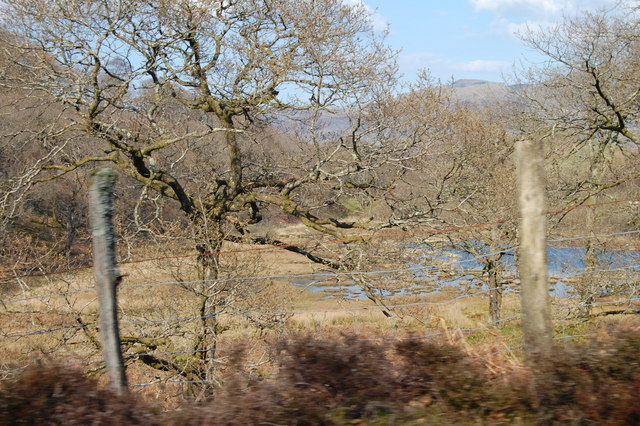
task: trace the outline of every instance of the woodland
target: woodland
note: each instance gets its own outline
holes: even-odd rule
[[[461,411],[489,423],[503,419],[592,420],[631,425],[640,415],[627,396],[638,392],[640,361],[630,348],[638,346],[638,268],[610,260],[624,252],[638,265],[640,213],[640,128],[640,19],[635,1],[623,1],[613,10],[568,17],[551,31],[531,30],[520,35],[523,43],[546,57],[545,63],[520,64],[504,83],[504,96],[485,102],[467,102],[457,97],[454,85],[433,79],[425,69],[416,81],[408,82],[398,73],[398,52],[386,46],[386,33],[373,28],[369,9],[338,0],[53,0],[14,0],[0,3],[0,345],[1,349],[0,424],[18,407],[40,376],[53,375],[73,389],[91,385],[34,365],[37,359],[74,363],[79,372],[105,381],[96,326],[97,306],[91,293],[91,232],[86,191],[94,171],[106,167],[117,172],[115,222],[122,281],[120,288],[123,345],[130,381],[165,384],[135,388],[140,399],[174,409],[185,401],[219,401],[210,417],[195,411],[183,418],[169,416],[173,424],[246,424],[290,419],[291,424],[336,424],[362,418],[440,419],[445,424]],[[516,350],[505,351],[523,336],[508,318],[518,313],[516,261],[519,241],[514,148],[522,139],[536,142],[544,149],[550,247],[579,251],[581,271],[566,279],[570,307],[554,317],[555,331],[577,336],[590,347],[580,364],[572,364],[581,350],[564,348],[559,363],[540,374],[548,384],[565,376],[604,387],[592,397],[604,402],[604,389],[621,389],[618,399],[592,412],[569,383],[545,402],[523,390],[529,374]],[[453,290],[430,282],[407,265],[429,266],[426,273],[442,278],[458,272],[437,254],[445,248],[475,259],[476,265]],[[320,276],[334,286],[358,288],[359,300],[301,292],[292,281],[316,282]],[[157,424],[159,414],[122,405],[123,422]],[[440,331],[448,336],[442,346],[408,338],[426,330]],[[608,344],[631,369],[622,373],[598,350]],[[489,377],[510,389],[503,400],[482,385]],[[392,347],[368,342],[389,335],[408,339]],[[622,327],[626,332],[605,332],[610,340],[584,337],[591,332]],[[291,397],[297,387],[314,396],[311,404]],[[459,336],[483,323],[476,342]],[[431,306],[463,298],[455,311]],[[282,376],[273,389],[263,381],[281,371]],[[348,309],[366,309],[364,320],[349,316]],[[468,362],[469,353],[484,359],[484,367]],[[447,373],[472,364],[467,376]],[[236,356],[225,347],[254,348]],[[498,347],[505,358],[485,358]],[[343,365],[360,365],[352,376]],[[264,404],[263,416],[249,408]],[[321,321],[309,312],[324,309]],[[468,395],[459,383],[472,383]],[[476,291],[482,298],[465,303]],[[378,388],[380,396],[363,391]]]

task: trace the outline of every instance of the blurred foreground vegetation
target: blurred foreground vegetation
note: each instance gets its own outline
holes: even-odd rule
[[[243,355],[237,354],[232,361],[238,366],[206,400],[185,402],[174,410],[165,411],[162,407],[145,402],[143,393],[135,391],[128,397],[119,397],[78,371],[45,362],[27,368],[12,378],[5,378],[0,385],[0,424],[97,424],[210,425],[285,424],[310,425],[356,424],[574,424],[629,425],[640,423],[640,406],[637,402],[640,386],[640,328],[627,325],[580,342],[557,346],[553,358],[533,371],[521,365],[510,365],[498,370],[491,368],[482,357],[474,357],[447,342],[413,340],[373,341],[352,335],[320,340],[304,334],[281,342],[272,349],[276,367],[275,374],[264,376],[242,371]]]

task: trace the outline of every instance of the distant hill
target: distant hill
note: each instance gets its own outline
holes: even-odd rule
[[[336,108],[332,112],[320,110],[317,123],[317,132],[324,135],[335,134],[339,134],[349,129],[351,124],[346,112]],[[309,111],[282,111],[272,117],[275,120],[271,123],[274,127],[284,131],[294,133],[298,130],[304,132],[311,114]]]
[[[451,86],[454,99],[467,103],[484,104],[508,100],[514,93],[516,88],[504,84],[482,80],[468,79],[462,79],[454,82]]]
[[[483,86],[489,84],[500,84],[484,80],[470,79],[462,79],[460,80],[456,80],[452,85],[453,88],[464,88],[474,86]]]
[[[483,105],[506,101],[517,91],[519,87],[489,81],[473,79],[462,79],[454,82],[448,87],[452,90],[453,99],[467,104]],[[349,118],[345,112],[335,108],[332,112],[321,111],[318,120],[318,133],[325,135],[336,135],[348,130],[351,124]],[[306,122],[310,117],[310,111],[283,111],[272,116],[272,125],[281,131],[295,133],[297,129],[303,130]]]

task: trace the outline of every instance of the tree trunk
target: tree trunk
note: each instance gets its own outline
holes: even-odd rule
[[[220,253],[223,241],[223,236],[219,221],[213,221],[206,233],[208,237],[206,242],[198,244],[197,249],[202,253],[198,258],[198,278],[201,282],[198,289],[200,304],[199,312],[200,316],[200,334],[196,342],[195,349],[198,353],[203,365],[203,380],[208,383],[204,388],[208,387],[213,383],[217,383],[216,376],[216,353],[219,330],[219,323],[218,318],[219,304],[224,302],[221,298],[218,279],[220,275]]]
[[[581,307],[578,315],[583,318],[587,318],[591,314],[592,306],[595,301],[596,283],[593,282],[593,278],[589,271],[594,272],[596,268],[597,262],[596,243],[591,239],[587,239],[585,250],[585,259],[584,268],[587,273],[582,276],[579,284],[582,288],[578,289],[581,303]],[[594,235],[596,218],[595,207],[587,207],[585,218],[586,229],[589,234]],[[589,197],[586,203],[592,203],[597,200],[597,197]]]
[[[502,292],[497,265],[493,260],[490,260],[488,264],[488,273],[489,295],[489,309],[490,313],[489,318],[490,323],[499,323],[501,316]]]
[[[503,289],[500,282],[501,254],[497,252],[500,250],[499,243],[499,231],[495,225],[491,232],[491,240],[489,245],[489,249],[491,254],[488,258],[487,266],[489,293],[489,319],[490,323],[499,323],[501,316],[502,294]]]
[[[598,243],[592,239],[587,239],[585,250],[585,262],[584,267],[587,274],[583,275],[579,284],[581,288],[577,288],[581,301],[581,308],[578,314],[582,317],[589,317],[598,291],[598,283],[594,281],[593,275],[598,265],[597,253]],[[607,164],[606,148],[602,149],[598,146],[591,146],[592,165],[590,171],[590,179],[593,184],[597,185],[601,180],[606,170]],[[597,214],[595,205],[586,208],[585,219],[585,227],[588,234],[593,235],[597,234]],[[585,203],[590,204],[598,202],[600,198],[598,194],[587,197]]]
[[[226,130],[225,134],[225,138],[229,159],[229,164],[231,172],[230,183],[233,197],[234,196],[242,192],[242,154],[238,144],[237,137],[233,121],[233,117],[225,114],[218,117]]]

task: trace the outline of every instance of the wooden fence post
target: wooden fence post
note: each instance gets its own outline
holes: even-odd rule
[[[114,209],[113,204],[116,176],[115,172],[106,168],[95,171],[92,176],[89,197],[92,227],[94,270],[99,306],[99,329],[105,363],[110,379],[110,386],[121,395],[127,392],[127,382],[121,350],[117,313],[117,307],[116,288],[121,278],[116,264],[115,239],[113,224]]]
[[[516,149],[520,218],[520,242],[519,271],[521,283],[521,304],[523,316],[522,320],[525,356],[528,363],[535,363],[537,359],[550,357],[552,347],[552,331],[548,287],[546,226],[546,207],[543,146],[541,141],[528,141],[517,141]]]

